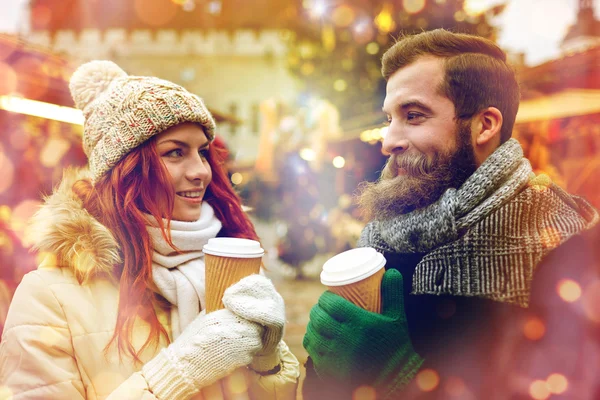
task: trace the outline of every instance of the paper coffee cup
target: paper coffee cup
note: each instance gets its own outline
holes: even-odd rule
[[[253,240],[236,238],[223,237],[209,239],[208,243],[202,247],[205,255],[205,263],[206,313],[224,308],[222,301],[224,291],[230,286],[249,275],[259,273],[262,259],[264,251],[261,247],[259,242]]]
[[[331,258],[324,264],[320,277],[323,284],[327,286],[330,291],[343,297],[358,306],[372,312],[380,313],[381,307],[380,285],[384,272],[384,268],[386,261],[383,255],[372,248],[368,247],[363,247],[346,251]]]

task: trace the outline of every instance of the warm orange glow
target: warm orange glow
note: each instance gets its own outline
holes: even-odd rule
[[[18,79],[15,70],[9,65],[0,61],[0,75],[3,79],[0,79],[0,95],[4,95],[14,93],[17,89],[17,83]]]
[[[561,394],[565,392],[568,387],[568,382],[565,376],[561,374],[556,373],[550,375],[546,381],[548,389],[552,394]]]
[[[466,386],[464,382],[461,378],[457,377],[449,377],[445,382],[444,387],[445,391],[451,396],[456,397],[461,397],[465,394],[466,390]]]
[[[396,25],[394,20],[392,14],[393,9],[390,4],[386,3],[383,7],[382,11],[377,15],[374,21],[380,32],[385,33],[391,32],[395,29]]]
[[[350,25],[354,21],[355,17],[355,13],[354,9],[346,5],[341,5],[335,9],[332,14],[332,19],[334,24],[340,27],[346,27]]]
[[[135,0],[134,4],[136,13],[139,19],[150,25],[158,27],[167,24],[176,14],[178,9],[177,5],[169,1],[163,1],[159,2],[155,1]]]
[[[523,329],[525,337],[530,340],[535,341],[540,339],[544,336],[546,328],[544,322],[540,319],[535,317],[531,317],[525,324]]]
[[[464,11],[470,16],[478,16],[482,14],[486,9],[488,6],[486,1],[484,0],[466,0],[464,6]]]
[[[27,93],[27,97],[31,99],[40,99],[45,95],[49,87],[49,74],[43,70],[46,68],[42,62],[36,58],[31,56],[21,58],[12,65],[14,69],[21,77],[18,83],[18,91],[22,93]],[[31,77],[36,77],[33,79],[23,79],[24,76]]]
[[[576,282],[570,279],[566,279],[560,281],[557,286],[557,290],[559,295],[564,301],[569,302],[574,302],[578,300],[581,296],[582,292],[580,285]]]
[[[45,144],[42,148],[39,156],[41,164],[45,167],[51,168],[57,166],[62,158],[64,156],[71,146],[70,142],[62,138],[50,138]]]
[[[532,398],[538,400],[542,400],[547,399],[550,395],[546,382],[541,380],[536,380],[530,385],[529,392]]]
[[[25,247],[27,247],[31,244],[26,242],[25,235],[25,229],[28,221],[39,208],[41,204],[40,200],[27,199],[18,204],[13,210],[11,221],[11,228],[19,238]]]
[[[352,400],[375,400],[376,398],[376,392],[374,388],[369,386],[361,386],[354,390],[352,397]]]
[[[423,391],[428,392],[432,391],[438,387],[440,380],[438,373],[432,369],[426,369],[419,372],[416,377],[416,382],[418,387]]]

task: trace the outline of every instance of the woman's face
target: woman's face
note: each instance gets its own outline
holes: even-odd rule
[[[207,159],[209,142],[203,130],[197,125],[193,123],[185,123],[172,127],[157,135],[156,142],[158,152],[171,177],[171,181],[175,191],[175,198],[172,219],[182,221],[196,221],[200,218],[202,200],[212,177],[211,167]]]

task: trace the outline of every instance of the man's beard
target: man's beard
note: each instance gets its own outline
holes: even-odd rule
[[[460,121],[456,127],[457,139],[457,148],[454,152],[444,153],[436,152],[431,158],[423,154],[413,155],[391,155],[377,183],[367,182],[360,185],[357,198],[358,204],[363,215],[367,220],[384,220],[425,207],[437,201],[448,188],[458,188],[474,173],[477,168],[473,146],[471,140],[470,121]],[[401,168],[405,170],[405,175],[398,176],[398,172]]]

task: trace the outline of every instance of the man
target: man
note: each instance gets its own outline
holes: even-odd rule
[[[387,83],[383,110],[390,124],[382,147],[390,156],[379,182],[364,185],[358,201],[370,221],[361,235],[358,246],[371,246],[384,254],[388,263],[382,283],[382,313],[374,315],[327,291],[312,309],[304,343],[309,355],[304,391],[304,399],[337,399],[359,397],[383,399],[434,398],[545,398],[552,393],[570,398],[591,398],[595,383],[586,370],[598,368],[598,343],[588,339],[598,334],[592,321],[584,316],[579,303],[570,302],[587,281],[598,278],[598,271],[588,267],[596,261],[586,247],[588,243],[579,234],[596,225],[599,214],[583,199],[567,194],[544,175],[535,176],[516,139],[510,139],[519,103],[519,86],[502,50],[491,41],[479,37],[436,30],[402,38],[383,55],[382,71]]]

